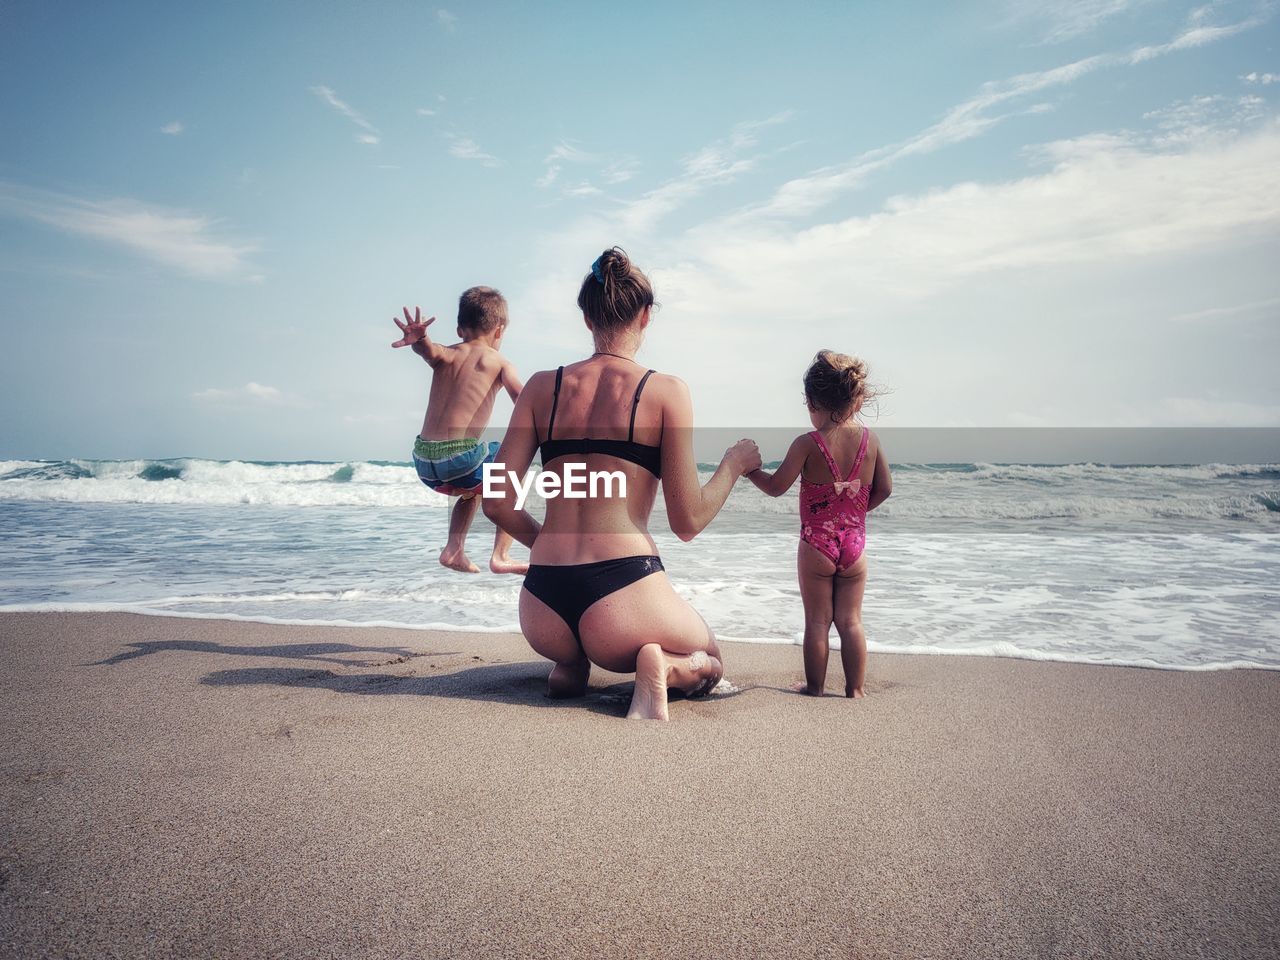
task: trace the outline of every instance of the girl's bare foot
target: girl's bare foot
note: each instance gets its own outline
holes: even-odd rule
[[[528,563],[514,560],[508,555],[495,552],[490,559],[489,568],[493,574],[514,574],[523,575],[528,572]]]
[[[549,675],[547,685],[547,697],[554,699],[563,699],[581,696],[586,692],[591,663],[584,658],[579,662],[567,664],[557,663]]]
[[[446,568],[465,573],[480,573],[479,568],[467,558],[463,550],[452,550],[447,546],[440,554],[439,561]]]
[[[857,699],[862,699],[866,697],[864,689],[860,687],[854,688],[846,688],[846,698]]]

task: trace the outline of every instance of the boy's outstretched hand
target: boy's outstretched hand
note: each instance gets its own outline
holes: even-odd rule
[[[437,319],[433,316],[424,321],[420,319],[420,309],[416,307],[411,317],[407,307],[403,307],[405,320],[403,324],[398,318],[393,317],[393,321],[404,335],[401,339],[392,344],[393,348],[410,346],[427,339],[426,329]]]

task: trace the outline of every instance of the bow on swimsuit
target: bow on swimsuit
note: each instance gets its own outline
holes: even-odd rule
[[[530,565],[523,585],[531,594],[556,612],[570,629],[580,645],[579,625],[582,616],[597,601],[647,576],[664,570],[661,560],[654,555],[640,555],[572,565]],[[661,477],[661,447],[636,443],[633,438],[636,415],[642,391],[653,370],[647,370],[637,385],[631,406],[630,422],[627,440],[583,438],[573,439],[552,439],[564,368],[560,366],[557,371],[547,439],[538,444],[544,469],[553,460],[569,455],[605,454],[637,464],[657,477]]]
[[[871,486],[862,486],[858,477],[868,446],[868,430],[864,427],[857,455],[851,471],[844,480],[820,432],[816,431],[810,433],[825,459],[835,482],[815,483],[801,477],[800,503],[801,519],[801,539],[830,559],[839,571],[847,570],[860,558],[866,542],[866,516]]]

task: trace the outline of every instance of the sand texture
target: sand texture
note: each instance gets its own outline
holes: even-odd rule
[[[813,700],[787,691],[801,671],[799,648],[725,644],[727,674],[740,693],[672,706],[672,723],[624,723],[630,680],[597,672],[585,700],[556,704],[541,696],[547,668],[517,636],[291,626],[107,614],[0,614],[0,957],[734,957],[1272,957],[1280,955],[1280,672],[1189,673],[979,658],[872,655],[867,701]],[[833,657],[829,688],[843,688],[838,657]]]

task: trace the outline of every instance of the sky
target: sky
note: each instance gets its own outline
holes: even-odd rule
[[[524,375],[584,357],[592,349],[574,300],[599,251],[617,243],[652,277],[660,304],[639,359],[689,382],[699,424],[731,428],[807,427],[800,377],[820,347],[864,356],[884,393],[872,422],[891,427],[1280,427],[1280,10],[1275,2],[1139,0],[889,4],[654,3],[96,4],[8,0],[0,19],[0,458],[405,459],[427,397],[429,369],[408,351],[391,349],[399,307],[420,305],[451,333],[460,291],[484,283],[506,293],[512,317],[504,348]]]

